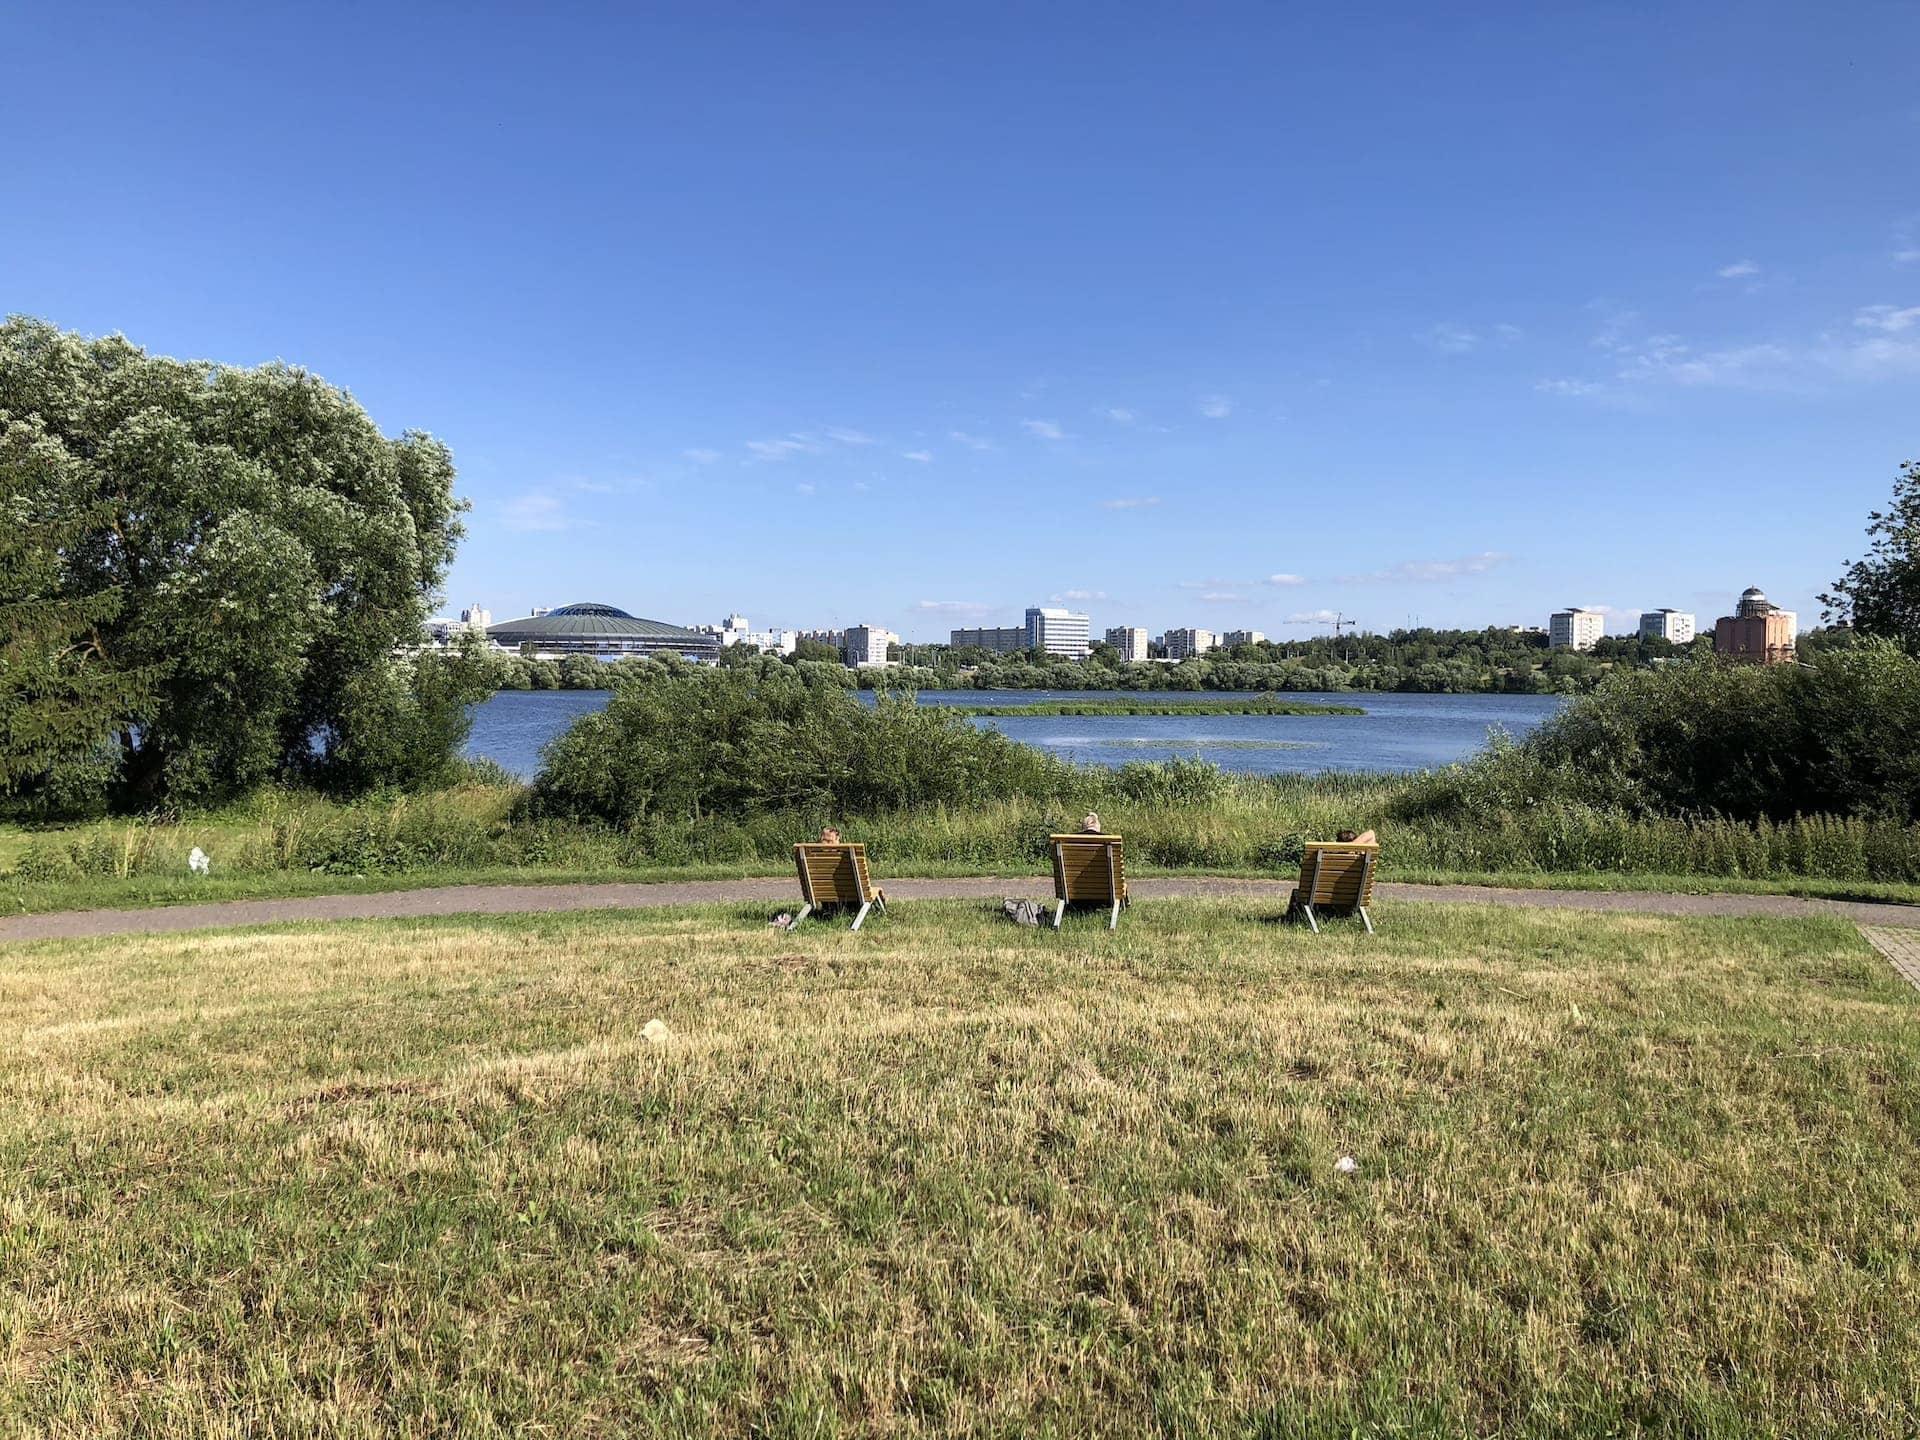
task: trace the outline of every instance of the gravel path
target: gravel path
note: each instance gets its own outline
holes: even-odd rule
[[[0,918],[0,942],[161,933],[288,922],[597,909],[750,902],[798,907],[795,883],[789,877],[692,882],[446,887],[381,893],[235,901],[135,909],[63,912]],[[1386,901],[1461,903],[1683,916],[1835,917],[1873,928],[1920,929],[1920,906],[1811,899],[1776,895],[1709,894],[1705,895],[1382,884],[1378,895]],[[1194,876],[1137,879],[1130,883],[1134,897],[1141,900],[1198,896],[1257,899],[1281,908],[1292,882]],[[1049,895],[1049,876],[1025,880],[1000,878],[898,879],[884,882],[890,899],[997,899],[1010,895]]]

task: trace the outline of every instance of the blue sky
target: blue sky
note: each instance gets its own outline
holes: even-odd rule
[[[1110,623],[1309,633],[1334,609],[1372,626],[1540,622],[1559,605],[1694,608],[1707,622],[1754,582],[1809,621],[1902,461],[1920,452],[1920,7],[1690,6],[846,5],[654,6],[15,7],[5,19],[0,307],[184,356],[298,362],[351,389],[386,429],[427,428],[453,446],[473,512],[447,600],[510,614],[586,598],[683,623],[743,610],[756,625],[884,624],[919,639],[1061,598]]]

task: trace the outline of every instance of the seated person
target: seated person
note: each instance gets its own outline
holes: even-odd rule
[[[1378,844],[1376,834],[1372,829],[1357,832],[1350,830],[1340,830],[1336,836],[1336,842],[1343,844]]]

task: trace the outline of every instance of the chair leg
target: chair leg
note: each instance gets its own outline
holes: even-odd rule
[[[1053,927],[1056,931],[1060,929],[1063,920],[1066,903],[1065,899],[1058,902]]]
[[[851,926],[851,931],[858,931],[867,915],[872,908],[873,902],[869,901],[862,905]]]
[[[1368,912],[1365,907],[1359,907],[1358,912],[1368,934],[1375,934],[1375,929]]]
[[[792,921],[790,929],[797,929],[801,922],[811,913],[814,908],[810,902],[803,905]]]
[[[875,898],[880,911],[884,916],[887,912],[887,907],[885,898],[883,892],[875,891]]]
[[[1311,933],[1319,934],[1319,927],[1311,904],[1302,904],[1302,912],[1310,928]]]
[[[1121,907],[1121,903],[1117,898],[1113,903],[1110,916],[1109,930],[1116,930]]]

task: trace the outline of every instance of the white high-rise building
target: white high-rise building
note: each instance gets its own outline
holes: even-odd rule
[[[880,627],[864,624],[851,627],[846,631],[845,644],[846,664],[854,669],[883,667],[893,663],[888,656],[889,646],[900,644],[900,636]]]
[[[1053,607],[1029,607],[1025,614],[1028,648],[1076,660],[1084,660],[1090,651],[1091,641],[1090,617],[1086,614]]]
[[[1116,651],[1120,660],[1126,663],[1138,663],[1146,661],[1150,654],[1150,635],[1146,627],[1118,627],[1108,629],[1104,635],[1104,642]]]
[[[485,632],[493,623],[490,610],[479,606],[468,606],[460,612],[460,622],[470,629]]]
[[[1696,618],[1693,613],[1664,608],[1642,613],[1639,618],[1639,635],[1644,639],[1664,639],[1676,645],[1683,645],[1691,642],[1697,634]]]
[[[1226,632],[1221,639],[1221,645],[1228,649],[1244,645],[1252,645],[1264,642],[1267,638],[1263,632],[1247,629]]]
[[[1162,638],[1167,659],[1178,661],[1191,657],[1203,655],[1218,647],[1218,637],[1208,629],[1191,628],[1169,629]]]
[[[1581,651],[1589,650],[1605,635],[1605,617],[1598,612],[1578,607],[1572,607],[1567,610],[1551,614],[1549,626],[1549,643],[1551,648]]]

